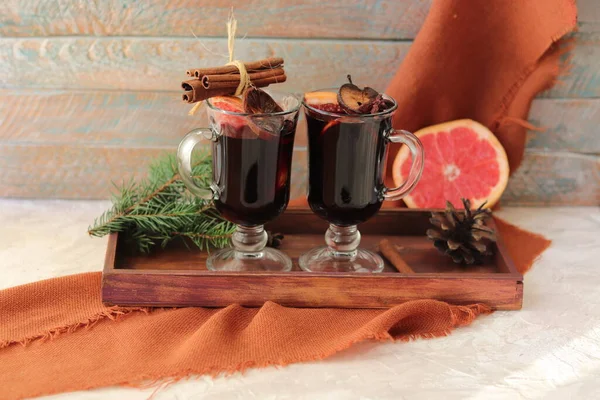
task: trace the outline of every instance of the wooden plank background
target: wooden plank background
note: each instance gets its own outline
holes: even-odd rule
[[[147,163],[163,152],[172,152],[184,133],[205,123],[205,116],[186,117],[187,107],[180,102],[181,63],[200,66],[223,63],[226,49],[224,22],[232,4],[239,22],[238,58],[251,59],[278,54],[285,56],[289,78],[284,87],[295,92],[341,84],[348,71],[359,81],[365,81],[383,90],[409,48],[429,9],[431,0],[336,0],[325,4],[320,0],[265,0],[233,1],[224,5],[211,0],[109,0],[98,2],[79,0],[4,0],[0,5],[0,196],[51,198],[107,198],[111,181],[144,175]],[[543,132],[530,131],[523,167],[512,177],[504,197],[504,204],[551,205],[563,204],[600,205],[600,139],[597,133],[600,119],[600,6],[596,0],[579,0],[580,22],[570,73],[555,88],[542,94],[533,104],[529,121],[547,129]],[[306,147],[305,134],[299,131],[294,162],[294,194],[301,195],[305,189]]]
[[[225,64],[226,58],[227,40],[222,38],[80,37],[0,38],[0,58],[2,62],[0,80],[5,88],[12,88],[156,91],[178,91],[184,78],[182,65],[205,66]],[[411,45],[411,41],[341,40],[325,39],[247,38],[239,41],[236,57],[253,60],[278,54],[285,58],[288,81],[277,86],[283,90],[304,91],[345,84],[346,73],[351,73],[355,81],[369,81],[371,86],[384,90]],[[600,32],[583,32],[575,35],[576,46],[573,52],[571,73],[561,78],[561,83],[542,95],[547,98],[600,98],[600,71],[597,67],[600,59]]]
[[[198,37],[226,37],[224,25],[232,5],[239,23],[238,29],[242,36],[306,38],[304,37],[331,38],[413,39],[426,16],[432,0],[387,0],[367,1],[353,0],[324,2],[320,0],[240,0],[226,1],[204,0],[104,0],[100,1],[52,0],[3,0],[0,10],[0,35],[19,37],[44,36],[143,36],[165,37],[190,36],[192,32]]]

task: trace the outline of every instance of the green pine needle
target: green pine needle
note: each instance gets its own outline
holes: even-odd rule
[[[87,229],[90,236],[101,237],[114,232],[119,232],[141,252],[148,253],[157,245],[164,247],[175,238],[183,238],[192,243],[202,250],[212,247],[222,248],[228,245],[230,236],[235,229],[235,225],[223,219],[215,209],[211,201],[199,199],[188,192],[179,176],[175,156],[168,155],[149,166],[148,178],[137,182],[131,181],[116,187],[117,191],[112,198],[113,206],[94,221],[93,225]],[[203,153],[195,164],[192,171],[199,186],[208,188],[211,178],[211,160],[210,155]]]

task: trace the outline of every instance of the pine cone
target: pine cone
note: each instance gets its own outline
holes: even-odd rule
[[[271,247],[276,249],[280,247],[281,243],[284,238],[284,235],[280,233],[274,233],[270,231],[267,231],[268,238],[267,241],[267,247]]]
[[[434,240],[434,246],[441,252],[450,256],[455,263],[466,264],[481,264],[485,255],[491,255],[490,244],[496,240],[495,232],[484,224],[491,214],[491,209],[484,209],[485,203],[475,210],[470,210],[470,200],[462,198],[465,214],[457,213],[451,202],[446,201],[447,207],[445,212],[433,213],[430,221],[436,228],[428,229],[426,233],[429,239]]]

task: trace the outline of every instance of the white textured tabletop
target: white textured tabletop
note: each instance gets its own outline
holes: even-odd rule
[[[458,329],[448,337],[407,343],[361,344],[323,361],[291,365],[284,368],[256,369],[224,378],[199,377],[175,384],[157,393],[153,399],[380,399],[558,399],[600,399],[600,208],[505,208],[498,212],[500,216],[520,226],[543,234],[554,241],[525,278],[524,306],[521,311],[499,312],[477,319],[471,326]],[[0,200],[0,289],[47,278],[102,269],[106,240],[89,238],[86,233],[89,223],[108,206],[106,202]],[[109,388],[47,397],[47,399],[147,399],[153,390]]]

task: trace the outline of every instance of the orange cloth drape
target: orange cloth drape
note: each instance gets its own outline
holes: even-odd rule
[[[427,126],[456,119],[469,118],[488,126],[496,135],[506,150],[512,171],[520,164],[524,149],[526,129],[514,120],[526,120],[531,102],[537,93],[552,86],[560,73],[559,56],[565,51],[554,43],[576,27],[576,8],[574,0],[503,1],[440,0],[434,1],[428,16],[405,59],[401,65],[386,92],[397,100],[400,108],[394,117],[394,125],[398,128],[414,131]],[[387,160],[392,161],[397,148]]]
[[[114,385],[142,386],[163,378],[177,379],[196,374],[214,374],[270,365],[281,365],[324,358],[364,340],[404,340],[444,336],[457,327],[469,324],[477,315],[491,311],[484,305],[456,306],[434,300],[411,301],[387,310],[345,309],[300,309],[283,307],[271,302],[258,309],[234,305],[221,309],[194,308],[160,309],[106,307],[102,305],[100,293],[101,277],[100,272],[75,275],[47,280],[0,291],[0,399],[11,399],[35,396]],[[496,219],[497,225],[517,266],[524,271],[549,244],[548,240]]]

